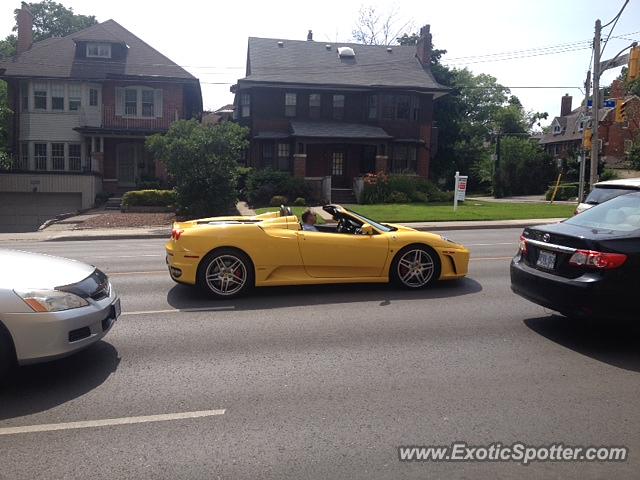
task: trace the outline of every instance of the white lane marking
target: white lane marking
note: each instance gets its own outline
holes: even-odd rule
[[[110,426],[135,424],[198,418],[222,415],[225,413],[225,409],[197,411],[167,414],[107,419],[51,424],[46,424],[16,427],[10,427],[0,428],[0,435],[9,435],[25,433],[46,432],[53,431]]]
[[[488,243],[468,244],[462,244],[465,246],[490,246],[509,245],[518,245],[518,242],[503,242],[501,243]]]
[[[145,271],[123,272],[113,272],[105,271],[108,277],[109,276],[131,275],[155,274],[163,273],[168,275],[168,271],[166,270],[157,270],[155,271]]]
[[[129,258],[150,257],[162,257],[165,255],[157,254],[142,254],[138,255],[134,255],[112,256],[90,256],[89,258],[110,259],[125,258]],[[89,257],[86,254],[85,257]]]
[[[201,307],[195,308],[173,309],[156,310],[140,311],[123,311],[120,315],[143,315],[154,314],[177,313],[192,313],[214,311],[226,311],[235,310],[235,306],[222,306],[218,307]]]
[[[487,260],[509,260],[513,258],[513,256],[506,256],[502,257],[475,257],[470,258],[470,261]]]

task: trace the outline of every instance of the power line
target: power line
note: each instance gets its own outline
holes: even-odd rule
[[[629,0],[625,0],[625,2],[616,17],[610,22],[603,27],[605,27],[609,25],[609,24],[613,22],[613,24],[611,28],[603,46],[600,53],[602,54],[604,51],[607,45],[612,33],[616,26],[618,21],[627,5],[629,2]]]

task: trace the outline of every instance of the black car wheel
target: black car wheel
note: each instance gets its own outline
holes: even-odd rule
[[[208,254],[203,260],[198,270],[197,280],[198,286],[211,295],[216,298],[231,298],[239,296],[245,293],[254,286],[254,282],[255,276],[252,262],[247,255],[238,250],[227,248],[222,248]]]
[[[415,289],[427,287],[440,278],[441,267],[439,257],[435,251],[429,247],[422,245],[410,245],[400,250],[396,255],[391,265],[390,272],[390,278],[392,282],[398,286],[409,289]]]
[[[16,361],[14,346],[8,332],[3,327],[0,323],[0,384],[4,378],[5,379],[12,368],[15,367]]]

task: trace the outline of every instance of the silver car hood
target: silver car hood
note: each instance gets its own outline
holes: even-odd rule
[[[77,261],[59,257],[0,248],[0,289],[27,289],[31,288],[42,289],[47,289],[76,283],[86,278],[93,273],[96,267]]]

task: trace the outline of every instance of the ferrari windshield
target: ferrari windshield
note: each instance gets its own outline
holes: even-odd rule
[[[355,212],[348,209],[344,209],[347,211],[354,217],[360,220],[364,223],[367,223],[371,225],[376,229],[382,232],[388,232],[396,230],[395,228],[384,225],[374,221]]]

